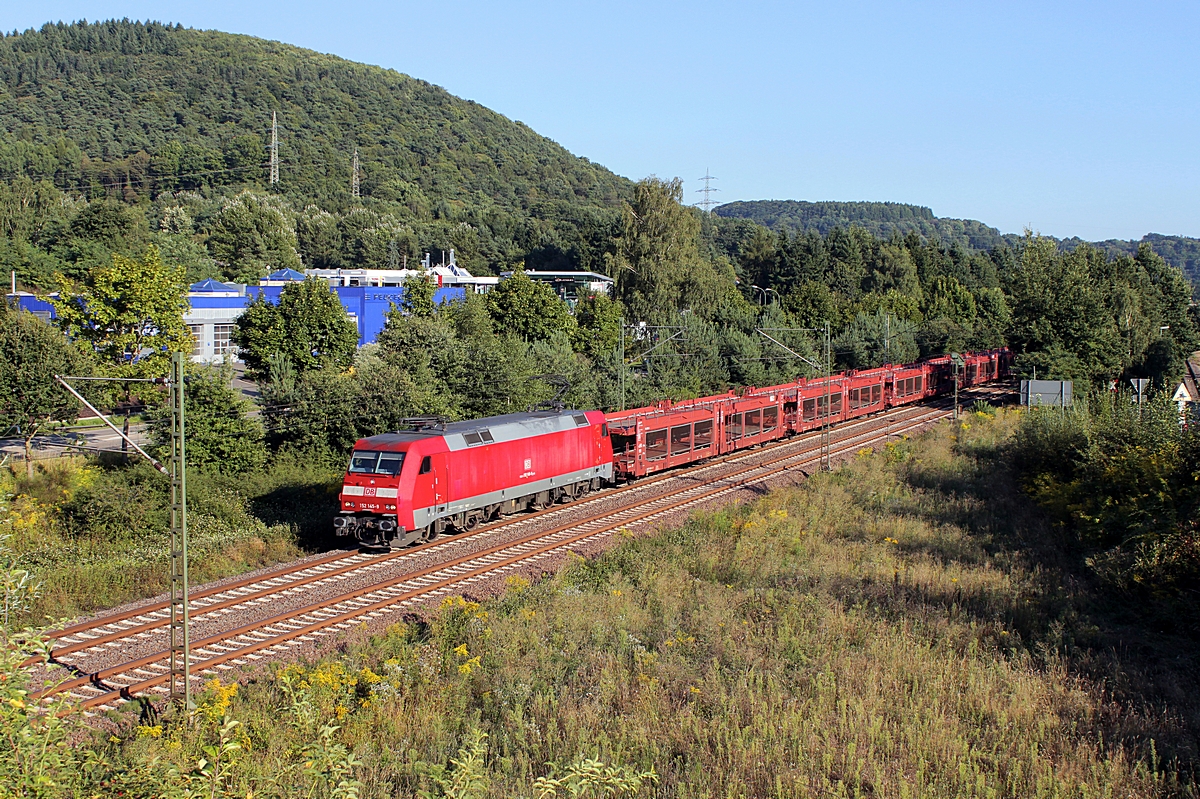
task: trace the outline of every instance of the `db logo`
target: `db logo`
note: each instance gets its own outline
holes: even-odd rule
[[[376,496],[377,489],[374,487],[364,487],[364,496]]]

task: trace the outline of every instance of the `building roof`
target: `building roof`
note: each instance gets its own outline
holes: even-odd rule
[[[1180,402],[1189,402],[1200,403],[1200,351],[1193,353],[1186,363],[1183,379],[1173,397],[1173,401]],[[1187,396],[1183,396],[1185,392]]]
[[[533,279],[539,279],[558,278],[575,280],[581,282],[595,282],[614,283],[613,278],[598,273],[587,271],[563,271],[541,270],[523,270],[525,275]],[[517,273],[513,271],[504,271],[501,276],[510,277]]]
[[[189,291],[195,293],[232,292],[239,293],[241,289],[240,285],[223,283],[211,278],[189,285]]]
[[[295,270],[289,269],[282,269],[268,275],[267,280],[278,281],[304,281],[305,275]]]

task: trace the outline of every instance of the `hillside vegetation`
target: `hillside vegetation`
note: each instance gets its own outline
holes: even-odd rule
[[[49,25],[0,41],[0,126],[12,136],[0,161],[3,176],[51,177],[60,188],[101,189],[121,181],[123,191],[148,195],[159,190],[264,180],[271,112],[277,112],[281,135],[281,191],[310,202],[348,201],[352,150],[360,150],[363,192],[428,210],[441,203],[493,203],[514,210],[545,200],[614,204],[628,189],[628,183],[599,166],[579,158],[525,126],[428,83],[388,70],[252,37],[149,23],[108,22]]]
[[[17,223],[8,211],[8,236],[40,243],[39,235],[53,239],[47,249],[64,261],[78,260],[78,253],[55,252],[54,243],[79,231],[52,231],[53,206],[108,198],[139,208],[135,219],[110,208],[89,224],[112,238],[131,226],[160,227],[163,200],[185,196],[192,216],[202,218],[218,210],[201,201],[231,188],[266,187],[271,114],[276,111],[280,130],[280,183],[270,189],[300,210],[311,204],[338,215],[351,207],[351,159],[357,147],[361,166],[361,208],[348,230],[383,240],[374,255],[410,262],[429,249],[459,248],[471,267],[504,266],[541,247],[549,258],[588,260],[588,226],[612,225],[614,208],[632,184],[513,121],[423,81],[391,71],[261,39],[159,24],[114,21],[101,23],[51,24],[0,40],[0,178],[26,202],[42,208],[42,217]],[[324,240],[325,252],[308,257],[309,265],[361,265],[363,243],[342,247]],[[38,275],[12,254],[7,260],[28,280]],[[557,241],[567,228],[572,240]]]
[[[348,796],[908,796],[915,797],[1194,796],[1198,723],[1193,647],[1185,640],[1126,629],[1101,590],[1075,569],[1072,554],[1018,492],[999,452],[1019,418],[986,411],[920,438],[895,442],[827,476],[617,547],[594,561],[580,561],[535,585],[514,576],[503,599],[484,603],[448,598],[428,622],[412,619],[370,639],[365,633],[318,661],[211,680],[192,718],[144,716],[98,735],[87,749],[40,730],[7,757],[24,758],[56,782],[36,795]],[[6,701],[0,705],[10,729],[23,733],[32,722]]]
[[[977,220],[936,217],[929,207],[889,202],[815,202],[784,200],[736,201],[718,206],[712,212],[724,218],[749,220],[775,231],[816,232],[824,236],[838,228],[859,227],[881,239],[915,233],[926,239],[936,239],[944,245],[985,252],[997,248],[1018,248],[1021,238],[1018,234],[1006,234]],[[1136,255],[1140,244],[1147,243],[1169,263],[1182,269],[1194,284],[1200,285],[1200,239],[1150,233],[1135,241],[1112,239],[1091,244],[1110,255]],[[1059,243],[1065,248],[1073,249],[1086,242],[1074,236]]]
[[[826,235],[836,228],[860,227],[878,238],[887,239],[894,233],[901,235],[914,232],[928,239],[935,238],[948,245],[955,244],[972,249],[986,251],[996,247],[1015,246],[1021,237],[1014,235],[1005,235],[979,221],[936,217],[928,207],[892,202],[816,202],[785,200],[734,201],[715,207],[713,212],[721,217],[751,220],[774,231],[784,230],[804,232],[811,231]]]

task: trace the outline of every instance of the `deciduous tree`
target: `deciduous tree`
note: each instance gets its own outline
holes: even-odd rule
[[[34,474],[31,453],[33,437],[49,422],[74,419],[80,405],[53,376],[76,374],[87,368],[86,358],[61,332],[29,313],[12,308],[0,302],[0,427],[16,432],[23,438],[28,475]]]
[[[241,473],[262,467],[266,457],[263,426],[258,419],[247,416],[251,405],[231,387],[232,369],[226,365],[216,368],[200,366],[188,368],[185,385],[186,454],[189,466],[210,472]],[[165,410],[156,416],[152,430],[152,437],[160,457],[169,453],[170,429],[170,415]]]
[[[243,191],[225,203],[214,219],[210,228],[208,245],[213,257],[225,264],[225,278],[243,283],[255,283],[270,272],[286,268],[296,269],[300,266],[294,226],[279,200],[250,191]]]
[[[54,302],[59,326],[69,337],[90,347],[102,361],[128,375],[160,376],[166,373],[170,352],[190,352],[194,341],[182,318],[189,306],[187,295],[188,286],[183,268],[165,265],[153,244],[139,260],[113,253],[111,265],[94,269],[81,287],[59,277],[59,296]]]
[[[529,278],[522,269],[518,269],[513,275],[500,283],[498,287],[487,295],[488,307],[498,329],[529,341],[544,340],[557,331],[571,332],[575,326],[575,322],[564,302],[558,298],[549,286]]]
[[[261,297],[253,302],[239,318],[233,338],[252,378],[263,380],[270,375],[270,357],[280,354],[287,357],[294,369],[300,374],[327,366],[345,370],[352,365],[359,338],[357,326],[348,316],[340,301],[322,279],[310,278],[302,282],[293,282],[283,288],[277,306]]]

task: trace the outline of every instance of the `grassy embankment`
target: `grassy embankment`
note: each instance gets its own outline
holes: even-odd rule
[[[39,461],[34,479],[26,479],[23,470],[0,470],[0,533],[9,536],[3,543],[18,568],[30,571],[33,580],[41,583],[41,595],[23,618],[39,624],[159,594],[169,588],[167,480],[145,464],[103,468],[81,456]],[[302,556],[324,540],[339,475],[286,461],[263,473],[223,477],[194,472],[189,475],[189,530],[191,581],[196,584]]]
[[[1196,724],[1195,675],[1163,659],[1182,644],[1119,626],[1074,555],[1014,484],[998,449],[1017,423],[1010,411],[896,443],[796,489],[770,493],[751,504],[695,518],[678,529],[627,541],[595,561],[581,561],[534,585],[514,579],[505,598],[484,604],[447,602],[429,625],[414,620],[373,638],[363,633],[333,657],[256,674],[241,686],[210,687],[197,722],[183,726],[146,719],[107,747],[109,786],[201,784],[219,796],[335,794],[357,787],[363,795],[550,796],[568,791],[538,778],[566,775],[579,784],[633,786],[652,769],[662,796],[1195,796]],[[219,775],[204,777],[196,762],[222,740],[231,747]]]

